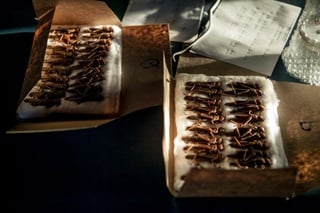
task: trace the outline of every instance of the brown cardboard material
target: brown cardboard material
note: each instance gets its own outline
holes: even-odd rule
[[[141,26],[122,27],[122,78],[120,100],[120,113],[119,117],[105,117],[89,116],[65,118],[36,121],[17,121],[17,125],[7,131],[7,133],[21,133],[51,131],[58,131],[96,127],[105,124],[126,114],[142,109],[162,104],[162,97],[163,57],[167,58],[165,61],[168,67],[171,67],[170,54],[169,32],[167,23]],[[107,24],[121,26],[121,22],[105,2],[92,0],[62,0],[58,1],[33,0],[35,10],[38,17],[38,25],[34,35],[34,39],[28,66],[26,71],[19,102],[19,104],[35,84],[39,80],[49,31],[52,25],[92,25]]]
[[[176,197],[278,197],[289,198],[303,193],[311,189],[320,185],[320,170],[319,166],[320,160],[320,123],[319,119],[320,111],[320,87],[296,83],[282,82],[272,81],[280,102],[278,110],[279,120],[286,156],[289,164],[288,168],[258,170],[252,169],[240,171],[223,170],[215,169],[191,170],[185,178],[185,183],[179,192],[174,190],[173,183],[174,167],[173,142],[176,134],[174,114],[174,97],[175,81],[173,76],[166,74],[164,77],[164,123],[165,127],[163,139],[163,146],[166,169],[167,186],[170,192]],[[243,68],[212,59],[188,53],[180,56],[177,72],[184,73],[199,73],[211,75],[261,75]],[[301,128],[300,122],[305,122],[305,129]]]

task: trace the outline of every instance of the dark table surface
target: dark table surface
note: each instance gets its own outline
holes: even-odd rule
[[[35,22],[31,3],[25,3],[20,6],[11,5],[13,9],[4,12],[7,21],[1,18],[0,42],[2,53],[1,84],[3,112],[2,116],[0,146],[1,177],[2,208],[9,208],[17,212],[133,212],[145,210],[151,212],[230,212],[237,211],[251,212],[272,211],[275,205],[279,210],[302,210],[316,206],[320,196],[320,188],[312,189],[304,194],[288,200],[281,198],[174,198],[167,189],[165,181],[165,173],[162,152],[163,117],[162,106],[153,107],[135,112],[109,123],[96,128],[81,130],[25,134],[4,134],[15,122],[15,111],[25,72],[32,43]],[[280,58],[271,78],[277,80],[299,82],[286,72]],[[123,15],[127,1],[106,1],[119,17]],[[303,1],[289,1],[301,6]],[[23,16],[17,18],[16,12]]]

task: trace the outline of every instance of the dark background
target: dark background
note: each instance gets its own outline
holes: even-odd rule
[[[142,211],[155,212],[259,212],[305,210],[316,207],[320,196],[319,189],[312,189],[304,194],[288,200],[280,198],[175,198],[167,191],[162,153],[163,114],[161,106],[152,107],[130,114],[108,124],[92,129],[58,132],[9,135],[5,134],[6,130],[15,124],[15,112],[31,48],[33,36],[36,24],[32,1],[9,1],[6,7],[1,6],[0,23],[1,71],[1,100],[2,106],[0,147],[1,195],[0,212],[130,212],[138,212]],[[280,58],[271,78],[277,80],[298,81],[287,74]],[[125,11],[128,1],[111,1],[104,1],[113,9],[117,16],[121,19]],[[288,1],[302,7],[303,0]],[[174,49],[179,44],[172,44]]]

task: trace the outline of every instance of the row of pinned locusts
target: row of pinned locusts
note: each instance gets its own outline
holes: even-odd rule
[[[36,91],[32,91],[24,101],[36,106],[46,106],[47,108],[60,105],[62,99],[75,102],[79,104],[88,101],[100,101],[104,99],[102,93],[103,87],[102,82],[105,78],[105,62],[113,37],[113,29],[110,27],[101,27],[97,28],[93,27],[84,29],[81,31],[80,27],[61,27],[51,30],[49,34],[47,47],[40,79],[36,86]]]
[[[226,157],[224,154],[226,137],[229,143],[226,143],[237,151],[227,156],[232,159],[230,165],[242,168],[263,168],[271,166],[271,159],[268,152],[269,146],[267,141],[265,129],[262,124],[264,120],[263,114],[264,106],[261,98],[263,94],[260,84],[235,81],[227,84],[225,89],[222,88],[222,82],[218,81],[210,82],[190,81],[185,83],[185,94],[184,98],[186,102],[185,110],[188,114],[187,119],[193,121],[192,125],[188,126],[186,130],[188,133],[181,139],[187,144],[184,148],[186,154],[186,158],[196,165],[201,165],[201,162],[208,162],[215,165],[223,161]],[[222,124],[228,122],[234,124],[234,129],[225,129]],[[230,102],[223,101],[223,97],[234,97]],[[227,112],[223,109],[227,108],[232,109]]]

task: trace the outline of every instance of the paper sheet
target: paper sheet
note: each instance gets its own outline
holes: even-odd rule
[[[302,8],[281,2],[269,0],[223,0],[215,11],[211,14],[210,21],[210,27],[205,34],[194,43],[189,52],[191,52],[206,56],[233,64],[270,76],[285,45]]]
[[[174,1],[170,0],[131,0],[124,15],[122,22],[122,26],[151,24],[168,23],[170,27],[170,40],[178,42],[191,42],[195,40],[197,36],[204,7],[204,0],[178,0]]]

